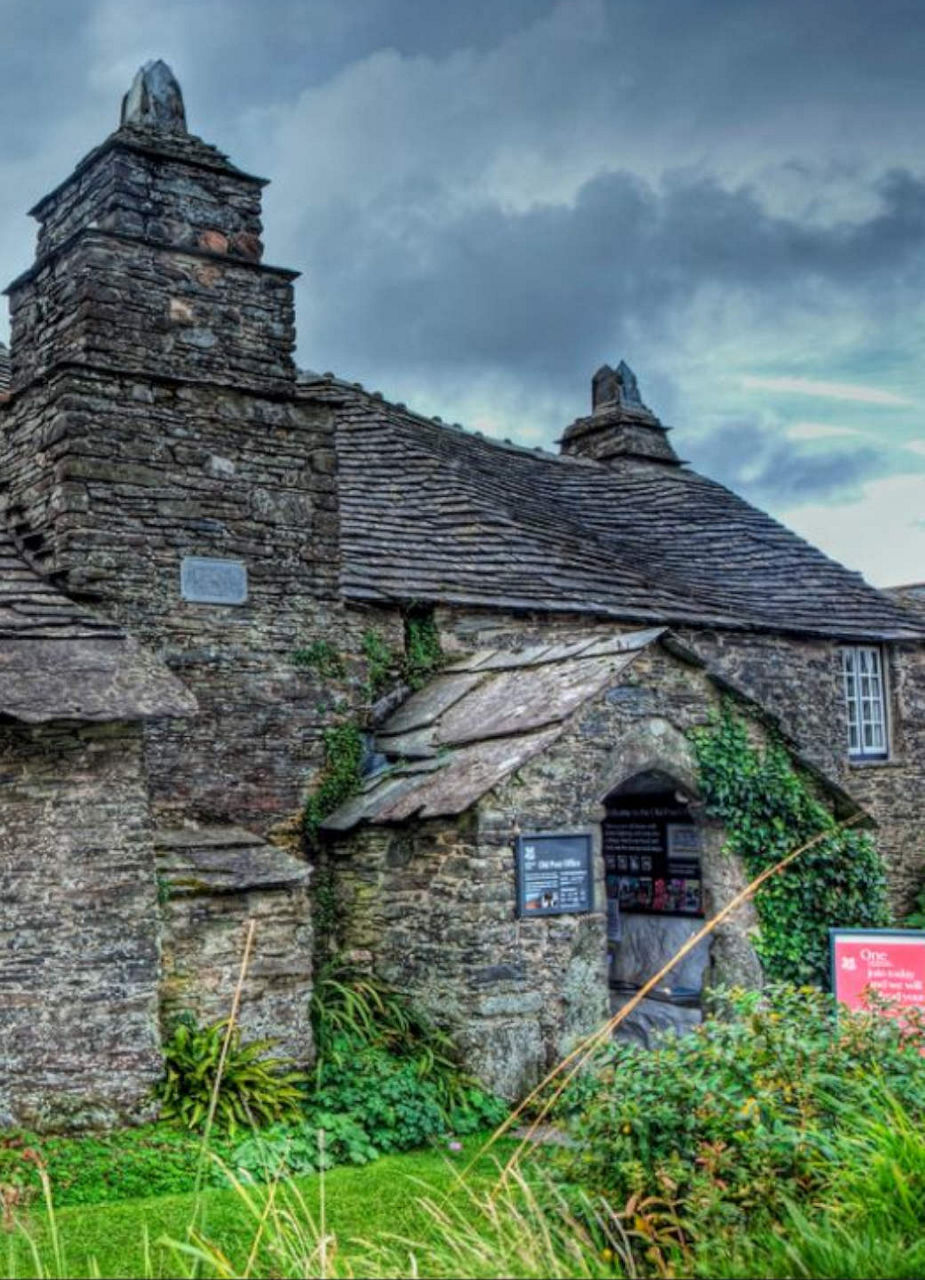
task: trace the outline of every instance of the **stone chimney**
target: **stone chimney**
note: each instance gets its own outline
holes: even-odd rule
[[[63,365],[76,363],[247,385],[275,391],[295,382],[293,280],[299,274],[263,264],[261,196],[265,181],[240,171],[221,151],[188,132],[181,88],[165,62],[153,60],[140,69],[123,100],[119,128],[78,164],[75,172],[29,211],[39,224],[35,264],[10,285],[12,386],[15,392]]]
[[[293,645],[341,633],[334,421],[330,407],[301,393],[294,363],[293,273],[262,261],[261,196],[265,180],[243,173],[219,150],[188,132],[181,88],[164,62],[142,66],[123,100],[118,126],[32,211],[40,225],[35,263],[8,290],[12,313],[11,388],[0,412],[0,517],[35,564],[67,593],[125,626],[179,670],[200,704],[197,720],[159,721],[147,737],[146,766],[155,814],[167,825],[227,821],[261,832],[302,805],[307,768],[319,760],[324,711],[302,693],[290,659]]]
[[[621,361],[616,370],[605,364],[594,375],[592,381],[592,415],[576,420],[565,432],[560,442],[562,453],[606,463],[621,459],[636,459],[676,466],[682,465],[667,437],[668,430],[642,401],[635,375],[625,362]]]

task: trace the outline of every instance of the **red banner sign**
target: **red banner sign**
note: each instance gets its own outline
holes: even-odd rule
[[[832,989],[838,1001],[852,1009],[871,1008],[870,996],[889,1005],[883,1011],[893,1016],[900,1015],[905,1008],[925,1008],[925,933],[911,930],[870,930],[832,929],[830,933]]]

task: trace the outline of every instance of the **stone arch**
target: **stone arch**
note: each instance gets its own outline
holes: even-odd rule
[[[725,830],[704,812],[694,754],[686,737],[668,721],[654,717],[638,726],[620,741],[598,788],[608,915],[608,976],[613,1010],[628,1000],[746,881],[740,862],[724,851]],[[753,908],[747,903],[675,968],[653,1000],[648,1000],[624,1023],[627,1037],[648,1043],[653,1032],[663,1029],[685,1030],[699,1021],[702,993],[718,983],[760,986],[761,969],[749,938],[757,925]],[[613,905],[614,897],[619,905],[619,924]],[[647,841],[653,852],[645,855]]]
[[[620,737],[615,754],[617,758],[599,782],[597,799],[603,806],[609,797],[641,775],[659,773],[671,779],[694,800],[699,799],[699,786],[696,764],[690,744],[683,732],[664,717],[652,717]]]

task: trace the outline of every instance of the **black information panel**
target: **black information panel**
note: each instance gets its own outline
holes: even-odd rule
[[[628,797],[609,810],[602,827],[602,849],[605,865],[607,897],[618,901],[620,912],[638,912],[662,914],[699,915],[702,910],[702,891],[700,830],[691,820],[686,807],[674,801],[670,794],[664,796]]]
[[[518,915],[527,916],[590,912],[593,903],[592,840],[590,833],[545,833],[518,837],[516,848]]]

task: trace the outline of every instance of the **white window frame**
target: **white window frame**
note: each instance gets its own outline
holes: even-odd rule
[[[890,733],[885,656],[881,648],[874,645],[842,647],[842,675],[847,721],[849,759],[853,761],[886,760],[890,754]]]

